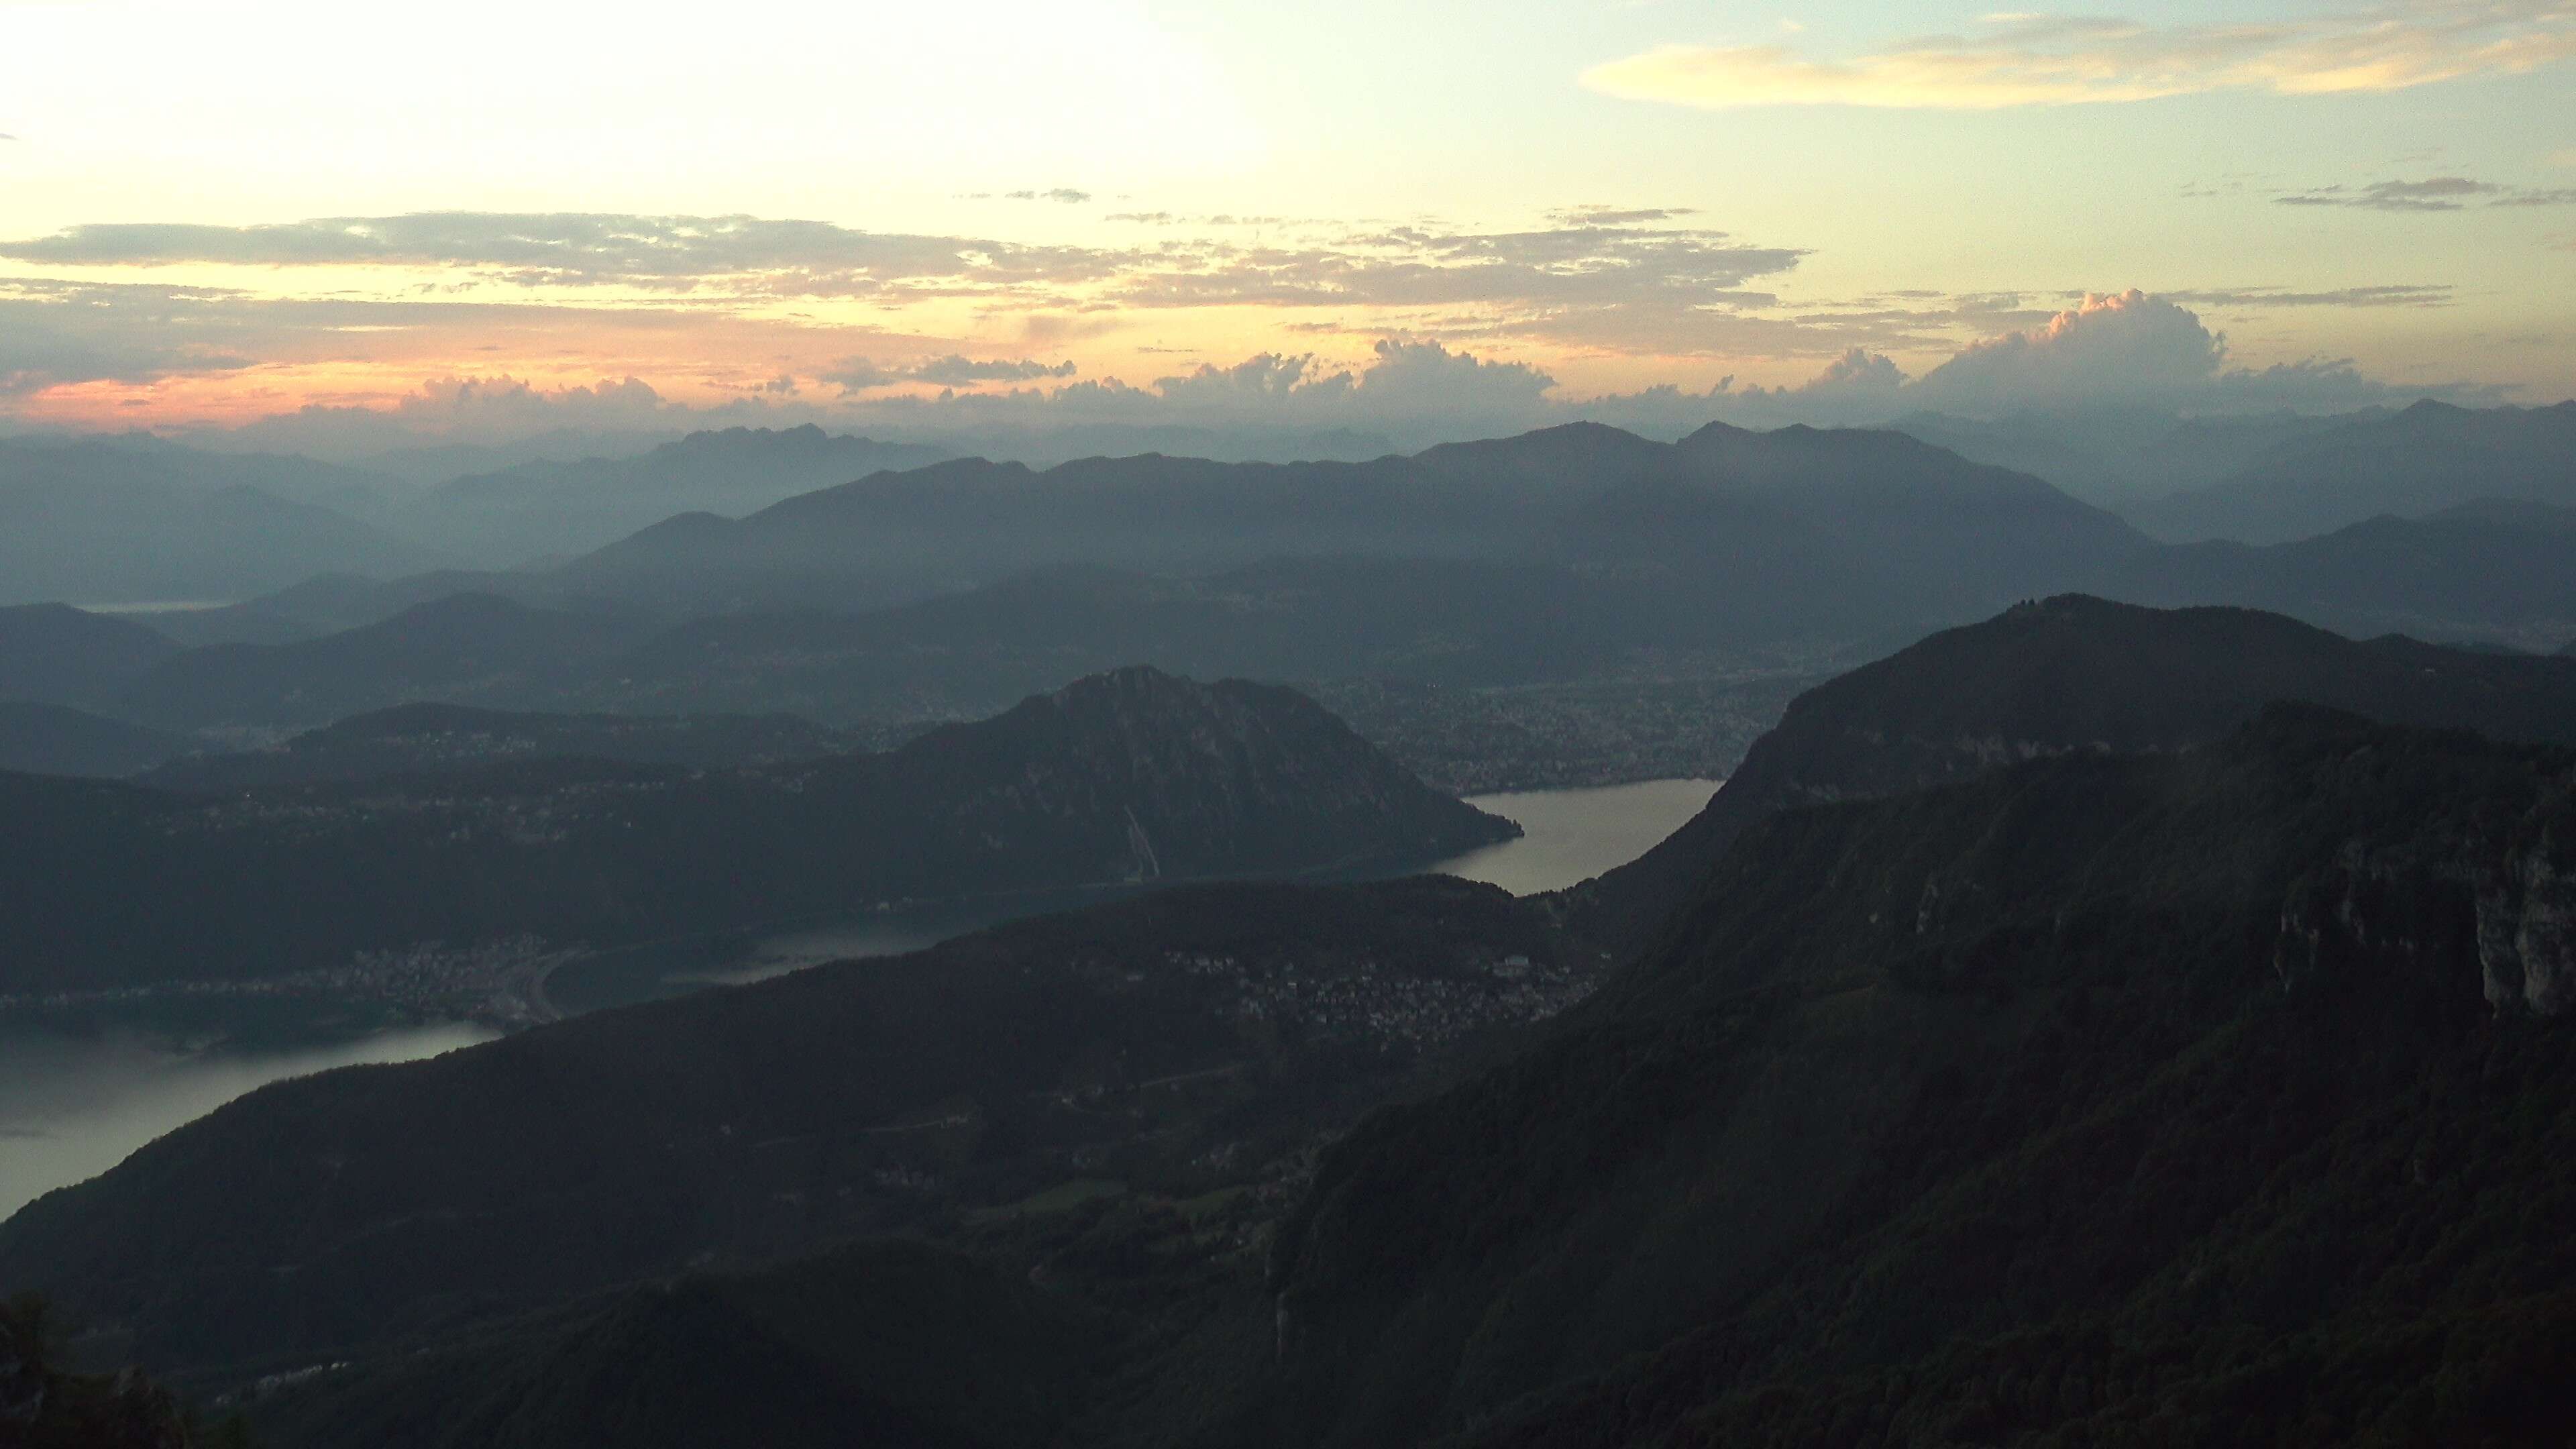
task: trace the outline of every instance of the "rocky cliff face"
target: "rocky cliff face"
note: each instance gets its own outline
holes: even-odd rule
[[[2401,847],[2372,850],[2350,843],[2333,865],[2294,881],[2284,901],[2272,966],[2285,991],[2297,992],[2366,960],[2418,972],[2440,962],[2474,962],[2485,1002],[2495,1014],[2555,1017],[2576,1006],[2576,875],[2555,862],[2548,837],[2512,848],[2438,829]],[[2551,807],[2543,803],[2534,812],[2546,819]]]
[[[2525,1010],[2541,1016],[2558,1016],[2576,1005],[2576,871],[2558,862],[2545,841],[2490,873],[2476,893],[2476,934],[2487,999],[2499,1011]]]
[[[2223,743],[2174,755],[2049,758],[1908,797],[1778,812],[1751,826],[1644,956],[1529,1053],[1443,1098],[1378,1114],[1329,1157],[1275,1256],[1282,1411],[1300,1442],[1561,1445],[1988,1441],[2167,1416],[2244,1426],[2224,1384],[2247,1362],[2299,1360],[2304,1384],[2359,1373],[2388,1333],[2488,1314],[2516,1293],[2563,1294],[2566,1258],[2552,1216],[2576,1194],[2554,1154],[2572,1152],[2569,879],[2552,846],[2576,827],[2570,757],[2281,708]],[[2337,1398],[2330,1439],[2372,1438],[2390,1405]],[[2121,1357],[2166,1341],[2229,1344],[2222,1363]],[[2015,1398],[2034,1355],[2050,1366],[2047,1402]],[[2576,1331],[2576,1300],[2550,1299],[2547,1333]],[[2060,1394],[2055,1379],[2079,1359],[2089,1380]]]

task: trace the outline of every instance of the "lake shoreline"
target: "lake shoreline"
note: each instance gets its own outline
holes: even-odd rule
[[[495,1014],[481,997],[426,1003],[329,990],[321,980],[291,991],[275,983],[176,983],[16,1004],[0,1012],[0,1218],[44,1193],[102,1172],[151,1140],[274,1080],[345,1066],[410,1060],[492,1040],[547,1020],[756,981],[832,962],[904,954],[1013,920],[1094,906],[1185,881],[1127,883],[930,902],[584,955],[535,948],[494,960],[474,988],[506,991],[519,1010]],[[1452,874],[1526,895],[1575,883],[1640,855],[1703,807],[1719,781],[1671,779],[1570,790],[1511,791],[1469,797],[1469,803],[1522,825],[1523,835],[1456,856],[1414,863],[1381,862],[1285,879],[1389,879],[1422,874]]]

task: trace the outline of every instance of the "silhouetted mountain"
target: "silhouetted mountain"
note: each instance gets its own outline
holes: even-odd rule
[[[1330,1154],[1274,1254],[1279,1368],[1265,1419],[1284,1443],[1551,1445],[2183,1441],[2535,1442],[2576,1412],[2557,1354],[2576,1329],[2563,1212],[2576,1209],[2576,1038],[2565,1020],[2575,882],[2556,842],[2576,823],[2565,783],[2576,754],[2399,730],[2285,706],[2222,743],[2181,755],[2035,760],[1948,790],[1772,814],[1730,850],[1645,961],[1563,1019],[1546,1044],[1439,1099],[1374,1115]]]
[[[535,936],[560,947],[719,932],[915,899],[1061,889],[1121,881],[1255,875],[1426,862],[1519,833],[1517,827],[1430,790],[1309,700],[1286,689],[1233,682],[1205,686],[1139,668],[1088,679],[978,724],[945,726],[892,751],[726,770],[546,758],[408,778],[279,788],[214,800],[121,784],[0,775],[11,830],[0,842],[0,871],[35,907],[0,918],[0,990],[90,988],[174,978],[234,978],[352,967],[361,953],[466,948]]]
[[[112,778],[132,775],[189,753],[196,745],[187,739],[53,704],[0,700],[0,770],[52,775]]]
[[[1894,432],[1793,427],[1760,434],[1713,423],[1673,446],[1681,471],[1606,490],[1574,509],[1554,531],[1552,553],[1578,565],[1659,570],[1649,607],[1655,620],[1696,620],[1716,638],[1911,638],[1927,628],[1989,611],[2016,597],[2079,586],[2153,552],[2127,525],[2030,477],[1982,466]]]
[[[711,608],[886,604],[1040,568],[1071,565],[1189,574],[1284,557],[1357,556],[1677,563],[1733,601],[1759,600],[1771,615],[1795,608],[1762,578],[1742,579],[1704,552],[1715,541],[1743,559],[1786,553],[1892,595],[1935,584],[1934,611],[1962,592],[1991,608],[2032,571],[2076,572],[2142,543],[2116,520],[2030,480],[1979,467],[1896,434],[1792,429],[1758,435],[1714,426],[1671,446],[1598,425],[1578,424],[1363,463],[1233,464],[1157,456],[1085,459],[1041,471],[971,459],[877,477],[793,499],[736,522],[701,514],[672,518],[563,569],[567,586],[608,594],[689,598]],[[1928,573],[1931,557],[1964,546],[1971,555]],[[2019,568],[1991,580],[1980,572],[1999,559]],[[1610,501],[1642,491],[1651,507]]]
[[[2097,408],[2074,411],[2031,413],[1986,420],[1936,414],[1909,415],[1888,427],[1973,460],[2037,476],[2085,501],[2122,512],[2184,492],[2219,484],[2264,455],[2351,425],[2389,416],[2387,409],[2374,408],[2330,416],[2305,416],[2291,412],[2178,418],[2170,412]]]
[[[540,556],[585,553],[674,515],[702,510],[732,515],[755,511],[791,497],[885,471],[918,468],[951,456],[943,449],[831,435],[810,424],[782,430],[737,428],[693,433],[635,457],[533,460],[498,471],[461,476],[404,496],[384,521],[433,546],[495,566],[516,564]]]
[[[2114,575],[2101,591],[2150,604],[2223,603],[2271,609],[2354,635],[2399,631],[2426,638],[2498,633],[2525,640],[2556,639],[2576,616],[2576,571],[2565,567],[2576,532],[2576,512],[2537,504],[2488,502],[2449,509],[2421,518],[2378,517],[2314,538],[2262,547],[2213,542],[2164,548]]]
[[[366,1444],[382,1449],[556,1449],[573,1445],[692,1449],[713,1445],[889,1444],[936,1449],[1050,1449],[1093,1388],[1087,1369],[1107,1357],[1095,1314],[955,1253],[912,1242],[867,1242],[777,1269],[681,1277],[469,1347],[420,1355],[364,1376],[341,1373],[305,1394],[265,1406],[261,1432],[281,1443]]]
[[[1469,482],[1483,492],[1514,507],[1545,507],[1570,502],[1598,488],[1602,481],[1677,474],[1687,470],[1671,446],[1602,424],[1579,421],[1508,437],[1440,444],[1414,455],[1408,461],[1423,472]]]
[[[728,716],[562,715],[495,711],[421,702],[361,715],[299,735],[265,750],[172,759],[173,749],[146,763],[171,762],[138,777],[137,784],[193,793],[226,793],[280,786],[471,770],[503,762],[568,758],[719,768],[778,763],[849,752],[860,743],[851,736],[790,715]],[[133,773],[139,766],[120,771],[54,771],[50,773]]]
[[[311,504],[342,511],[365,507],[395,480],[370,468],[339,465],[292,453],[219,451],[172,442],[140,431],[105,436],[0,438],[0,478],[115,487],[139,483],[175,482],[203,494],[246,488],[279,500]]]
[[[404,702],[471,698],[503,681],[535,692],[571,679],[582,668],[640,640],[646,630],[625,620],[531,608],[493,595],[468,593],[416,606],[381,622],[308,641],[277,645],[217,645],[180,654],[154,667],[119,695],[120,710],[136,718],[175,728],[312,725]]]
[[[352,465],[415,485],[430,485],[461,477],[502,472],[531,462],[577,463],[587,460],[635,457],[684,436],[676,430],[607,431],[561,428],[505,442],[419,444],[355,455]],[[255,431],[261,425],[253,423],[244,433]]]
[[[125,618],[83,611],[60,603],[0,607],[0,698],[89,706],[111,698],[156,665],[178,653],[181,646],[155,631]]]
[[[1076,676],[1139,661],[1188,674],[1294,680],[1389,675],[1441,683],[1505,684],[1597,673],[1639,648],[1692,648],[1732,637],[1726,620],[1659,609],[1647,585],[1550,563],[1384,559],[1288,559],[1197,578],[1175,579],[1096,569],[1053,569],[895,608],[854,615],[823,612],[725,614],[668,626],[642,608],[552,592],[542,576],[465,576],[522,588],[517,605],[487,594],[444,595],[452,575],[382,584],[326,579],[248,606],[229,626],[198,620],[176,628],[218,636],[255,614],[387,614],[373,624],[282,644],[201,646],[124,692],[117,706],[141,718],[189,728],[295,729],[399,702],[429,700],[511,710],[675,714],[792,712],[837,724],[975,717]]]
[[[533,607],[599,615],[636,613],[633,606],[567,595],[542,574],[460,570],[439,570],[382,580],[347,574],[321,573],[286,588],[224,607],[160,611],[152,616],[155,629],[190,647],[237,643],[266,644],[292,643],[380,623],[408,610],[463,594],[493,595]]]
[[[1638,945],[1755,823],[1784,808],[1901,793],[1963,779],[2016,761],[2059,754],[2172,751],[2218,739],[2276,700],[2305,701],[2400,724],[2480,730],[2503,739],[2576,743],[2576,667],[2552,659],[2474,654],[2395,637],[2359,642],[2279,616],[2240,608],[2157,610],[2076,595],[2013,608],[1985,623],[1944,632],[1800,695],[1701,814],[1644,857],[1564,894],[1567,907],[1594,935]]]
[[[436,555],[319,505],[282,498],[240,480],[334,471],[302,459],[244,458],[122,438],[44,443],[27,440],[0,443],[0,602],[225,600],[272,590],[326,569],[383,575],[417,572],[436,564]]]
[[[561,574],[571,585],[607,593],[679,594],[708,606],[883,605],[999,579],[1032,569],[1066,564],[1182,573],[1235,566],[1272,555],[1384,552],[1454,556],[1503,547],[1517,521],[1507,512],[1481,505],[1473,488],[1427,475],[1402,458],[1366,464],[1233,464],[1149,455],[1070,462],[1038,473],[1020,465],[970,459],[874,477],[788,500],[737,522],[705,514],[677,516],[570,565]]]
[[[1128,659],[1191,675],[1307,679],[1384,675],[1444,682],[1510,683],[1589,672],[1625,648],[1670,637],[1668,625],[1619,580],[1590,579],[1560,567],[1476,561],[1331,558],[1282,560],[1198,578],[1174,579],[1095,569],[1051,569],[980,589],[860,615],[748,614],[703,619],[660,634],[603,669],[590,705],[673,711],[780,707],[826,719],[970,712]]]
[[[41,1198],[0,1227],[0,1274],[42,1284],[152,1362],[231,1382],[328,1358],[375,1356],[401,1367],[419,1335],[710,1262],[756,1261],[866,1233],[943,1230],[1058,1191],[1187,1199],[1233,1183],[1286,1189],[1306,1148],[1470,1042],[1560,1008],[1588,987],[1598,966],[1565,946],[1540,913],[1494,888],[1434,877],[1360,886],[1235,885],[1174,890],[1074,915],[1026,921],[908,957],[827,966],[741,988],[594,1015],[415,1064],[328,1073],[268,1087],[160,1140],[97,1180]],[[844,1309],[842,1332],[869,1335],[876,1314],[863,1299]],[[331,1273],[275,1273],[270,1265],[326,1263]]]
[[[1045,426],[1023,430],[971,430],[937,438],[960,455],[1021,462],[1037,469],[1086,458],[1131,456],[1154,453],[1236,462],[1305,460],[1362,462],[1398,452],[1398,444],[1386,434],[1349,428],[1268,427],[1238,423],[1224,427],[1120,423],[1070,424],[1051,419]]]
[[[2214,538],[2266,544],[2324,534],[2382,514],[2415,517],[2484,498],[2576,505],[2576,401],[2539,408],[2471,409],[2425,400],[2392,415],[2362,417],[2317,435],[2286,441],[2253,458],[2227,479],[2127,510],[2135,523],[2160,537],[2182,540]]]

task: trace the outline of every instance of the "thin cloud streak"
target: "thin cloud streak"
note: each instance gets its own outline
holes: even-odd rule
[[[1716,109],[1771,105],[1815,105],[1966,110],[2137,101],[2226,90],[2308,95],[2393,91],[2483,74],[2527,72],[2576,58],[2576,15],[2555,0],[2417,0],[2359,10],[2272,22],[2161,27],[2119,18],[2028,14],[1992,15],[1974,32],[1911,37],[1848,59],[1815,58],[1780,45],[1668,45],[1592,67],[1581,78],[1593,90],[1620,97]]]
[[[580,214],[439,213],[235,227],[149,223],[82,226],[0,245],[0,259],[50,267],[127,271],[193,265],[273,268],[284,287],[345,289],[347,269],[425,268],[451,279],[437,284],[491,298],[494,289],[566,294],[617,289],[713,310],[754,309],[783,299],[847,300],[891,306],[961,298],[991,313],[1026,313],[1025,341],[1042,346],[1084,330],[1068,314],[1255,307],[1421,314],[1369,317],[1363,328],[1559,337],[1616,350],[1703,353],[1734,343],[1740,314],[1776,305],[1776,295],[1747,285],[1794,270],[1805,250],[1745,243],[1720,230],[1635,224],[1627,218],[1679,216],[1673,208],[1589,213],[1567,224],[1510,232],[1469,232],[1424,225],[1365,228],[1322,226],[1278,241],[1200,236],[1134,247],[1032,246],[984,238],[873,233],[805,220]]]
[[[2302,207],[2342,207],[2405,213],[2456,212],[2474,206],[2499,207],[2530,207],[2576,204],[2576,189],[2511,187],[2461,176],[2442,176],[2413,181],[2390,180],[2359,187],[2327,186],[2275,195],[2274,203]]]

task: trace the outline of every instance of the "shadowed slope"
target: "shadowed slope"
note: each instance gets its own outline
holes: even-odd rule
[[[1289,1442],[1597,1445],[1883,1441],[1932,1444],[2169,1423],[2156,1437],[2350,1441],[2378,1431],[2419,1442],[2468,1384],[2489,1394],[2460,1410],[2514,1439],[2569,1408],[2565,1380],[2497,1331],[2562,1345],[2576,1335],[2575,1259],[2555,1224],[2576,1206],[2576,1040],[2563,1019],[2576,882],[2560,844],[2576,821],[2570,756],[2281,707],[2225,742],[2181,755],[2037,760],[1940,792],[1773,814],[1728,852],[1648,958],[1562,1022],[1552,1042],[1446,1096],[1375,1116],[1329,1158],[1274,1261]],[[2383,1388],[2368,1364],[2421,1366]]]
[[[14,827],[0,837],[0,871],[25,890],[30,909],[0,915],[0,989],[98,989],[149,980],[234,978],[353,966],[359,954],[540,938],[559,947],[724,931],[902,901],[1152,880],[1403,867],[1516,835],[1517,827],[1430,789],[1301,694],[1237,681],[1205,685],[1138,668],[1086,679],[979,724],[946,726],[894,750],[726,770],[541,757],[409,777],[280,787],[211,799],[128,785],[0,774],[0,800]]]
[[[2158,610],[2066,595],[2012,609],[1990,621],[1942,633],[1801,695],[1701,814],[1646,856],[1562,895],[1566,906],[1588,931],[1638,946],[1752,823],[1784,807],[1896,793],[1955,780],[2017,760],[2071,752],[2169,751],[2215,739],[2277,700],[2302,700],[2402,724],[2478,729],[2505,739],[2576,742],[2576,668],[2560,661],[2474,654],[2398,638],[2358,642],[2276,615],[2234,608]]]

